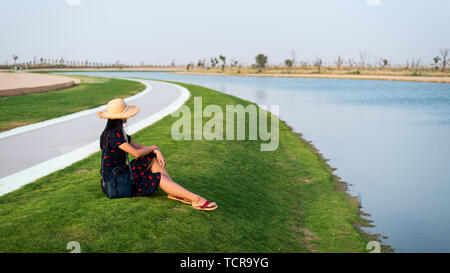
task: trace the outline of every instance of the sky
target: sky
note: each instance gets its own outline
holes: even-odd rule
[[[53,59],[88,60],[96,62],[120,62],[130,64],[169,64],[174,60],[176,64],[184,64],[222,54],[229,60],[236,60],[243,64],[253,64],[255,55],[262,53],[268,56],[269,64],[278,64],[291,57],[290,50],[295,52],[297,61],[312,61],[321,57],[325,63],[332,63],[339,54],[345,59],[359,60],[360,51],[371,63],[385,57],[392,63],[404,63],[408,60],[421,58],[425,64],[430,64],[440,48],[450,48],[450,0],[158,0],[1,0],[0,5],[1,16],[0,39],[0,63],[13,63],[12,54],[19,55],[19,62],[41,57]]]

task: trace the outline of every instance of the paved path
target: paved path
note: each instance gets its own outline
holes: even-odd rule
[[[97,117],[96,112],[106,108],[102,106],[51,120],[17,128],[0,134],[0,195],[14,190],[41,177],[68,166],[75,162],[80,160],[99,150],[99,137],[106,124],[106,120]],[[155,81],[145,80],[136,80],[148,86],[145,90],[124,100],[140,107],[140,113],[128,120],[127,134],[133,134],[178,109],[189,97],[189,91],[185,88],[177,85]]]

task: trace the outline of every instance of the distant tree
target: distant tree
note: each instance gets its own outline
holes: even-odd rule
[[[206,60],[200,60],[202,59],[198,60],[197,65],[198,68],[204,68],[206,65]]]
[[[217,58],[211,58],[210,61],[211,67],[214,68],[215,68],[218,63],[219,62]]]
[[[296,64],[296,60],[297,62],[296,57],[296,52],[294,50],[290,50],[289,53],[291,55],[291,59],[290,59],[292,62],[292,66],[295,66]]]
[[[422,62],[422,59],[420,58],[416,60],[414,59],[413,58],[412,67],[413,69],[414,67],[417,71],[420,66]]]
[[[447,61],[448,61],[447,58],[449,51],[449,49],[447,48],[443,49],[439,49],[439,51],[442,57],[442,71],[444,72],[446,71]]]
[[[222,68],[221,66],[222,70],[223,72],[226,64],[226,57],[222,55],[220,55],[219,58],[222,62]]]
[[[264,67],[266,66],[268,57],[263,54],[259,54],[255,57],[256,63],[256,67],[260,69],[266,68]]]
[[[318,73],[320,74],[321,72],[321,68],[323,64],[323,60],[320,58],[316,58],[316,62],[315,60],[314,64],[318,69]]]
[[[382,61],[383,65],[383,68],[389,65],[389,63],[387,59],[383,59]]]
[[[14,65],[15,64],[16,64],[17,61],[19,57],[18,56],[13,54]]]
[[[339,54],[335,62],[337,69],[341,69],[342,65],[343,65],[344,61]]]
[[[360,64],[359,64],[361,69],[364,69],[366,65],[367,59],[366,61],[367,57],[367,53],[363,52],[360,52],[359,54],[360,60]]]
[[[304,69],[308,68],[309,64],[307,61],[300,61],[300,63],[299,63],[301,68]]]
[[[191,64],[187,64],[186,70],[189,71],[189,70],[191,66]]]
[[[438,68],[438,66],[441,59],[439,56],[437,56],[433,58],[434,63],[436,71]]]
[[[291,68],[293,65],[293,61],[290,59],[286,59],[284,63],[287,68]]]
[[[356,62],[354,60],[350,59],[346,62],[348,62],[348,66],[351,67],[355,66]]]
[[[174,67],[175,65],[175,60],[173,59],[171,63],[171,67]]]

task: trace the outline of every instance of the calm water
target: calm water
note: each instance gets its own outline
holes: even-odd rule
[[[376,227],[370,230],[390,237],[385,242],[393,246],[397,251],[410,252],[450,252],[450,178],[450,84],[396,82],[356,80],[270,78],[184,75],[153,72],[91,72],[85,74],[102,76],[135,77],[179,81],[201,85],[243,98],[259,104],[280,104],[280,115],[295,131],[300,132],[318,148],[325,157],[330,159],[329,164],[338,169],[335,173],[351,184],[351,194],[360,196],[364,211],[370,213]]]

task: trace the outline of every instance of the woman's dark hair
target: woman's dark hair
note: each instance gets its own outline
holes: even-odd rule
[[[124,121],[126,122],[125,120],[121,119],[108,119],[105,128],[100,137],[100,142],[102,138],[109,130],[114,129],[118,129],[122,130]]]

